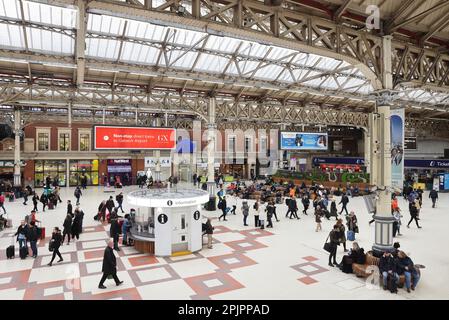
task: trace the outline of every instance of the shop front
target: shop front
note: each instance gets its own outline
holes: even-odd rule
[[[99,160],[95,159],[91,160],[69,160],[70,178],[70,186],[76,186],[81,184],[81,179],[84,175],[87,179],[87,185],[99,185],[99,169],[98,171],[99,164]]]
[[[167,180],[171,175],[171,170],[172,164],[171,157],[169,156],[167,157],[161,157],[159,158],[160,162],[160,177],[162,181]],[[145,173],[150,172],[154,179],[154,173],[156,168],[157,158],[155,157],[145,157]]]
[[[131,184],[132,180],[132,159],[107,159],[107,177],[110,185],[114,185],[119,182],[123,184],[123,185],[127,185]]]
[[[14,161],[12,160],[0,160],[0,181],[5,181],[7,180],[14,181]],[[26,166],[26,162],[25,161],[21,161],[21,167],[22,177],[23,175],[24,167]]]
[[[62,187],[66,186],[67,178],[67,160],[35,160],[34,179],[34,187],[42,187],[45,182],[47,177],[50,177],[52,184],[55,179],[59,181],[58,185]]]

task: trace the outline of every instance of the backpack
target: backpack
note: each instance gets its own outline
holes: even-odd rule
[[[391,293],[396,293],[398,292],[397,288],[397,284],[396,279],[395,277],[389,274],[388,273],[387,280],[387,289],[390,290]]]

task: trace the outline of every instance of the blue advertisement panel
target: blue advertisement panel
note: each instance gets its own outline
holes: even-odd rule
[[[449,174],[446,173],[444,176],[444,190],[449,190]]]
[[[404,109],[400,109],[396,110],[391,110],[391,122],[390,126],[391,132],[391,184],[393,188],[401,188],[401,190],[403,186],[404,174],[404,147],[403,149],[404,141]]]
[[[280,145],[282,150],[327,150],[328,142],[328,137],[327,133],[315,133],[293,132],[280,132]]]
[[[363,166],[365,164],[364,159],[365,158],[356,158],[336,157],[314,157],[312,160],[313,165],[318,166],[316,165],[325,164],[335,164],[354,165],[359,165]]]

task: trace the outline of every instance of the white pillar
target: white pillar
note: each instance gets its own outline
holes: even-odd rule
[[[71,101],[68,105],[68,127],[70,130],[70,143],[69,150],[71,150],[72,140],[73,136],[72,131],[72,103]],[[66,159],[66,188],[69,188],[70,174],[70,160],[68,159]],[[101,184],[102,183],[98,184],[101,185]]]
[[[394,218],[391,212],[391,153],[390,104],[393,93],[388,90],[393,90],[392,65],[392,57],[391,36],[385,36],[383,39],[383,91],[376,102],[377,112],[371,119],[373,131],[373,136],[375,144],[372,146],[374,150],[371,154],[372,169],[371,174],[373,176],[372,181],[376,182],[378,188],[376,205],[375,222],[375,242],[373,246],[373,251],[379,253],[393,250],[393,226]]]
[[[371,167],[370,169],[371,159],[371,135],[369,129],[367,129],[363,131],[364,135],[364,142],[363,140],[364,146],[364,164],[366,168],[366,171],[369,175],[371,172]]]
[[[393,250],[393,226],[394,218],[391,212],[391,152],[390,129],[390,107],[386,105],[378,106],[378,116],[375,121],[374,125],[378,128],[378,142],[379,147],[376,153],[372,153],[372,162],[377,162],[377,170],[370,173],[374,176],[377,176],[377,180],[378,194],[376,204],[375,225],[375,242],[372,249],[378,252],[389,251]]]
[[[161,153],[160,150],[154,150],[153,153],[153,155],[156,161],[156,165],[154,173],[154,179],[155,181],[161,179],[161,175],[160,154]],[[159,127],[161,126],[161,120],[158,116],[156,119],[156,126]]]
[[[14,186],[18,187],[21,186],[21,172],[20,161],[21,163],[20,154],[20,147],[21,125],[21,117],[20,110],[19,108],[15,108],[14,115],[14,129],[15,137],[14,158]]]
[[[207,149],[208,163],[207,161],[208,190],[211,198],[214,197],[215,199],[215,180],[214,182],[215,174],[215,142],[216,130],[215,117],[216,101],[215,97],[209,97],[209,112],[208,135],[208,145]]]
[[[70,160],[68,159],[66,159],[66,188],[69,188],[70,184],[69,186],[70,178]],[[99,182],[99,186],[103,185],[102,184],[102,182]],[[98,178],[101,179],[101,177]]]

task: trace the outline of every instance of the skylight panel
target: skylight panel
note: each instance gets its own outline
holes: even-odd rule
[[[275,80],[279,73],[283,71],[284,68],[281,67],[276,65],[269,65],[267,66],[262,68],[258,70],[257,71],[254,76],[256,78],[271,80]]]
[[[0,0],[0,16],[5,17],[16,19],[20,19],[21,17],[19,3],[17,0]]]
[[[125,61],[134,62],[153,65],[156,63],[157,57],[160,51],[160,50],[153,47],[148,46],[139,44],[137,43],[125,42],[123,43],[122,54],[119,60]]]
[[[17,48],[24,49],[24,43],[23,38],[22,31],[21,27],[13,25],[10,25],[0,24],[0,45],[2,46],[9,47],[13,47]]]
[[[27,27],[26,32],[28,40],[28,45],[30,50],[35,51],[53,52],[61,54],[73,54],[74,50],[74,42],[72,38],[66,35],[56,32],[45,30]]]
[[[68,28],[75,28],[76,26],[78,11],[74,9],[58,7],[35,2],[23,1],[24,17],[26,21],[36,22],[56,26],[62,26]]]
[[[195,70],[200,70],[212,72],[216,73],[220,72],[221,73],[224,69],[228,62],[228,59],[218,56],[203,53],[198,60]]]
[[[111,59],[116,60],[118,57],[119,41],[108,39],[91,38],[87,40],[87,55],[89,56],[107,59]]]

